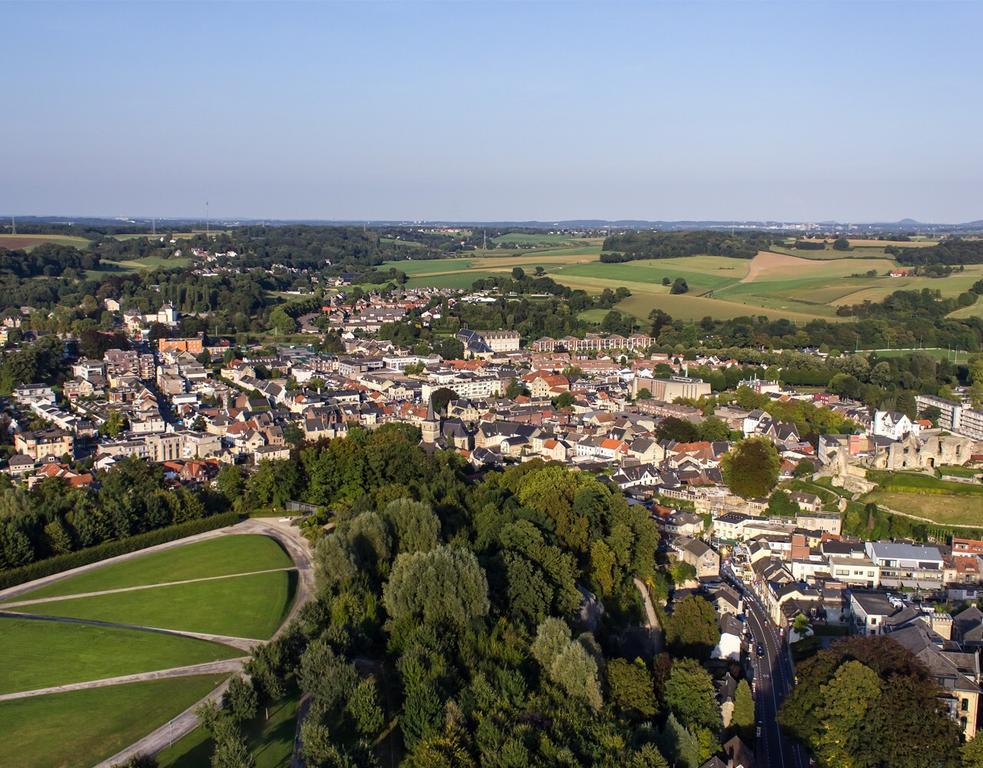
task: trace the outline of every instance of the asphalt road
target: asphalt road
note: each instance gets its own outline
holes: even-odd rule
[[[770,768],[809,768],[808,756],[802,748],[783,734],[778,723],[777,714],[779,707],[794,685],[794,674],[788,652],[776,626],[769,619],[767,613],[752,591],[746,588],[728,568],[723,575],[744,589],[744,610],[752,640],[751,657],[754,668],[756,685],[755,702],[757,719],[762,725],[762,734],[755,745],[758,764]],[[757,656],[757,647],[763,645],[764,656]]]

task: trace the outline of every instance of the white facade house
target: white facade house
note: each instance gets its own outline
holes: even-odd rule
[[[920,427],[912,422],[907,415],[893,411],[879,411],[875,412],[870,431],[871,435],[886,437],[896,441],[902,439],[905,435],[912,434],[917,435],[920,431]]]

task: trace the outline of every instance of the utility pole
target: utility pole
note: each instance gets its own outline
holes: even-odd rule
[[[156,227],[155,225],[156,221],[155,217],[152,217],[152,236],[156,236]]]
[[[205,204],[206,222],[205,220],[206,228],[206,239],[209,235],[209,204],[207,200]]]

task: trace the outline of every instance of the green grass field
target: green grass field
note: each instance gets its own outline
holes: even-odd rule
[[[868,471],[868,479],[878,483],[878,488],[862,497],[864,502],[874,502],[896,511],[929,519],[942,524],[977,526],[983,525],[983,486],[941,480],[931,475],[899,472]]]
[[[877,490],[865,495],[862,499],[864,503],[873,502],[896,511],[932,520],[941,524],[950,524],[983,527],[983,502],[979,503],[970,500],[965,496],[895,492]]]
[[[462,258],[447,258],[445,259],[413,259],[384,262],[379,268],[384,270],[391,267],[403,272],[411,277],[428,274],[438,274],[470,269],[471,260]]]
[[[30,251],[41,244],[48,243],[75,247],[83,251],[90,247],[91,241],[83,237],[47,234],[0,234],[0,247],[12,250],[21,250]]]
[[[141,259],[125,260],[114,263],[121,266],[135,270],[174,269],[182,269],[188,266],[192,263],[192,259],[187,257],[173,257],[149,256]]]
[[[497,244],[517,245],[523,247],[530,247],[556,245],[570,243],[575,243],[585,238],[577,238],[571,235],[544,233],[511,233],[493,238],[492,241]]]
[[[591,309],[580,312],[577,316],[581,319],[588,322],[601,323],[610,310],[604,309]]]
[[[869,353],[876,352],[876,356],[880,358],[907,357],[915,354],[926,355],[938,359],[947,359],[953,362],[966,362],[970,353],[965,351],[931,348],[889,349],[865,349],[861,348],[858,352],[865,353]]]
[[[268,639],[281,624],[288,610],[296,577],[295,572],[277,572],[171,586],[105,595],[61,600],[17,608],[19,612],[55,616],[63,616],[162,628],[183,630],[260,639]]]
[[[293,695],[269,706],[269,720],[265,720],[262,712],[255,720],[243,724],[243,732],[257,768],[289,768],[292,755],[298,704],[297,696]],[[215,745],[204,729],[199,727],[157,755],[160,768],[211,768],[210,758]]]
[[[87,681],[239,657],[243,652],[228,646],[176,636],[86,625],[0,617],[0,653],[6,661],[0,667],[0,693],[33,690],[70,683]]]
[[[0,749],[4,768],[87,768],[111,756],[196,703],[221,682],[225,676],[198,676],[137,683],[42,696],[0,703]]]
[[[424,275],[410,278],[407,283],[407,287],[428,287],[465,289],[470,289],[476,280],[494,275],[494,272],[465,270],[448,274],[430,275]]]
[[[134,586],[289,567],[294,564],[275,539],[260,535],[234,535],[201,541],[147,554],[55,582],[11,599],[18,600],[68,595]]]
[[[957,319],[978,318],[983,319],[983,300],[977,300],[976,303],[970,306],[958,309],[948,315],[948,317]]]
[[[983,517],[983,486],[944,480],[939,479],[932,475],[881,471],[868,471],[867,476],[871,481],[878,483],[879,489],[892,492],[907,493],[922,495],[950,495],[979,497],[982,505],[978,511]]]
[[[415,241],[396,238],[392,238],[380,237],[378,242],[386,244],[401,246],[414,249],[425,249],[427,246],[423,243]]]

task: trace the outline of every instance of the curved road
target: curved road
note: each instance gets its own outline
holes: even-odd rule
[[[754,698],[757,721],[762,724],[762,736],[757,740],[756,753],[758,764],[770,768],[809,768],[808,755],[802,747],[782,733],[777,718],[779,707],[794,685],[794,672],[788,652],[776,626],[772,623],[766,611],[754,593],[744,585],[728,565],[720,569],[725,578],[743,591],[745,614],[754,645],[750,652],[755,675],[756,689]],[[763,646],[764,654],[758,658],[756,651],[758,645]]]

